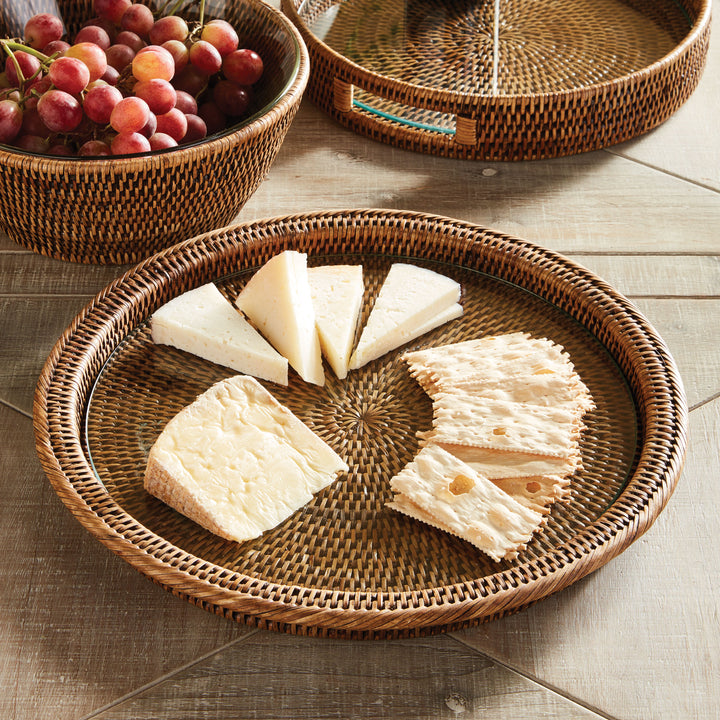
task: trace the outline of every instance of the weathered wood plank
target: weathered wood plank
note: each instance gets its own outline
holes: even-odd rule
[[[716,469],[720,464],[717,439],[720,435],[720,399],[692,412],[689,455],[679,485],[665,510],[647,533],[620,556],[589,577],[518,615],[457,634],[465,643],[581,698],[610,715],[627,720],[664,720],[668,718],[716,719],[720,694],[720,650],[717,628],[719,606],[717,585],[720,569],[719,555],[710,549],[718,531]]]
[[[2,608],[0,626],[0,717],[15,720],[72,720],[242,635],[247,629],[194,607],[152,583],[93,539],[63,506],[43,474],[34,449],[31,420],[0,404],[0,430],[2,453],[0,528],[3,550],[0,556]]]
[[[568,720],[599,718],[593,712],[501,666],[448,637],[364,643],[322,640],[256,633],[113,708],[96,715],[97,720],[137,720],[151,716],[157,720],[188,720],[205,717],[215,720],[238,720],[258,717],[266,720],[343,718],[392,719],[493,718],[499,720],[547,717]]]
[[[711,31],[712,37],[704,73],[696,90],[678,112],[657,128],[646,135],[616,146],[608,151],[643,163],[707,187],[720,191],[720,134],[718,130],[718,118],[720,114],[720,48],[715,40],[720,33],[720,16],[714,12]]]
[[[242,220],[319,210],[359,207],[376,207],[428,212],[465,220],[538,243],[564,253],[595,252],[656,252],[713,253],[718,251],[717,230],[720,219],[720,196],[716,193],[603,151],[563,159],[524,163],[489,163],[442,159],[399,150],[358,136],[336,125],[313,106],[305,101],[267,178],[239,215]]]

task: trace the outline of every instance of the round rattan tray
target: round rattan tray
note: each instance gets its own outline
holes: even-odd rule
[[[696,87],[704,67],[710,32],[710,0],[560,0],[553,2],[498,0],[386,0],[282,0],[282,9],[300,29],[312,60],[308,97],[340,123],[362,135],[409,150],[457,158],[496,160],[519,160],[548,158],[599,149],[640,135],[664,121],[684,103]]]
[[[61,499],[91,534],[145,575],[182,598],[226,617],[272,629],[332,636],[379,637],[429,633],[461,627],[514,612],[578,580],[622,552],[653,523],[674,489],[685,453],[687,407],[673,358],[648,322],[626,299],[584,268],[533,244],[459,221],[423,214],[365,210],[285,217],[233,226],[194,238],[151,257],[116,280],[94,299],[58,340],[40,376],[35,395],[34,422],[37,449],[44,470]],[[467,543],[388,509],[389,481],[417,452],[416,432],[430,427],[431,403],[411,377],[396,350],[339,380],[329,374],[325,388],[306,385],[293,372],[288,387],[265,383],[269,390],[346,458],[351,470],[283,523],[254,541],[233,544],[206,531],[144,492],[142,480],[148,449],[166,421],[204,389],[233,372],[150,340],[147,319],[156,308],[181,292],[212,280],[232,299],[258,266],[285,248],[307,252],[309,264],[362,262],[366,279],[366,310],[390,264],[400,259],[437,270],[462,282],[464,316],[410,343],[415,348],[519,329],[563,344],[598,406],[588,417],[582,444],[583,470],[574,476],[571,502],[554,508],[543,532],[513,561],[494,562]]]

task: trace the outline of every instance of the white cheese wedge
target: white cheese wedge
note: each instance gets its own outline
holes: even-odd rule
[[[423,323],[414,329],[409,329],[406,333],[407,339],[403,340],[403,344],[420,336],[452,320],[462,316],[463,312],[463,306],[459,303],[455,303],[431,318],[430,320]]]
[[[323,386],[325,382],[321,351],[308,279],[306,254],[295,251],[285,251],[273,257],[256,272],[236,299],[236,305],[275,348],[285,357],[304,381]]]
[[[436,317],[459,302],[462,288],[456,281],[430,270],[409,264],[395,263],[391,267],[379,293],[350,362],[350,369],[356,369],[413,339]]]
[[[152,338],[155,343],[172,346],[231,369],[280,384],[288,385],[288,363],[247,321],[222,294],[214,284],[209,283],[180,295],[159,308],[152,316],[150,322]]]
[[[348,466],[328,445],[251,377],[241,375],[226,379],[214,385],[169,421],[150,450],[144,481],[147,491],[210,531],[224,538],[240,542],[251,539],[276,526],[312,499],[313,495],[333,482]]]
[[[342,379],[346,377],[364,296],[363,270],[361,265],[326,265],[307,269],[318,332],[322,352],[338,378]]]

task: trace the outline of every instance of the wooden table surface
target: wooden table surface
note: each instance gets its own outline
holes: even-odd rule
[[[521,163],[459,162],[400,151],[359,137],[339,127],[305,101],[264,184],[238,216],[242,220],[320,210],[367,207],[424,211],[468,221],[535,242],[582,263],[631,299],[666,340],[682,374],[690,408],[689,453],[676,491],[652,528],[616,559],[567,589],[515,615],[463,631],[421,639],[382,641],[341,641],[277,634],[242,626],[193,607],[150,582],[92,538],[70,515],[46,481],[35,453],[32,428],[32,395],[41,367],[56,340],[83,306],[125,267],[73,265],[31,254],[0,234],[0,546],[0,717],[8,720],[268,718],[587,718],[712,720],[720,717],[720,532],[718,488],[720,404],[720,52],[712,45],[705,73],[697,91],[676,115],[647,136],[606,150],[558,160]]]

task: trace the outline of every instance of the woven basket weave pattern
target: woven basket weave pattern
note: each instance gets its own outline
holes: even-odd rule
[[[500,2],[501,26],[497,79],[493,77],[494,56],[492,3],[456,0],[451,3],[389,3],[383,12],[374,2],[368,8],[360,1],[304,3],[298,15],[299,0],[283,0],[283,9],[299,27],[309,50],[313,69],[307,94],[320,108],[357,133],[410,150],[466,159],[519,160],[548,158],[599,149],[643,134],[669,117],[688,99],[700,79],[706,58],[710,31],[710,4],[705,0],[678,5],[672,2],[603,0],[589,3],[547,4],[520,2]],[[321,42],[310,29],[319,16],[333,7],[341,8],[334,25]],[[403,52],[395,51],[389,39],[381,40],[394,21],[381,13],[395,14],[394,23],[403,26]],[[538,28],[532,22],[543,17],[538,8],[549,15],[546,23]],[[374,111],[351,103],[352,95]],[[370,35],[364,46],[359,38]]]
[[[211,611],[265,627],[305,633],[373,637],[447,630],[512,612],[567,586],[621,552],[652,523],[673,490],[684,455],[686,411],[682,386],[666,348],[635,309],[590,273],[534,245],[458,222],[424,215],[361,211],[285,218],[228,228],[184,243],[147,261],[109,287],[60,339],[39,380],[35,409],[36,440],[41,461],[58,494],[88,530],[143,573],[176,594]],[[230,299],[239,292],[254,268],[287,247],[307,251],[310,263],[361,260],[366,268],[368,302],[392,261],[406,258],[457,277],[463,283],[465,316],[422,339],[422,343],[452,342],[473,335],[524,329],[563,341],[597,402],[582,446],[584,469],[574,480],[573,502],[554,510],[545,530],[515,562],[492,563],[467,544],[385,509],[389,479],[418,449],[414,433],[430,423],[430,404],[395,354],[374,362],[342,381],[329,377],[325,388],[311,388],[293,376],[288,387],[270,386],[271,391],[347,458],[352,471],[287,521],[252,543],[229,543],[205,531],[142,491],[142,474],[148,448],[166,420],[228,370],[151,343],[145,321],[155,308],[186,289],[214,279]]]
[[[259,94],[259,106],[282,93],[279,101],[259,118],[223,136],[168,152],[137,158],[96,159],[59,159],[16,152],[0,147],[0,193],[5,200],[0,209],[0,225],[14,241],[38,253],[65,260],[95,263],[126,263],[139,261],[164,247],[231,222],[262,181],[278,151],[299,106],[309,73],[306,50],[296,30],[281,14],[258,0],[228,4],[225,17],[241,30],[241,37],[264,57],[266,82]],[[90,16],[90,3],[61,3],[68,28]],[[23,15],[13,14],[0,17],[0,33],[17,33],[17,22],[24,22]],[[223,3],[208,3],[208,15]],[[13,13],[12,5],[5,12]]]

